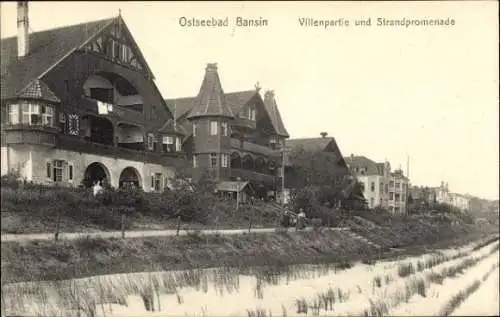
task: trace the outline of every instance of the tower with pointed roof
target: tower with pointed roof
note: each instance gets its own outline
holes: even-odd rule
[[[192,155],[193,163],[193,167],[198,171],[205,170],[209,170],[216,179],[220,178],[229,173],[230,161],[229,157],[231,144],[230,139],[230,124],[234,117],[231,109],[227,106],[224,93],[221,84],[216,63],[210,63],[206,66],[204,78],[197,96],[194,101],[194,105],[187,118],[192,123],[193,129],[193,151]]]

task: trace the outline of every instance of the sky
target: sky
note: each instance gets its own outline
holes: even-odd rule
[[[449,182],[450,191],[492,199],[499,199],[499,96],[498,5],[497,1],[415,2],[144,2],[31,2],[29,7],[30,29],[34,32],[118,15],[119,10],[156,77],[156,83],[164,98],[194,96],[198,93],[207,63],[217,62],[224,92],[253,89],[258,81],[263,91],[270,89],[275,91],[277,102],[287,129],[292,138],[317,137],[324,131],[335,138],[344,156],[363,155],[377,162],[388,160],[393,168],[402,167],[406,174],[409,156],[409,177],[413,185],[438,186],[441,181]],[[454,26],[376,27],[376,18],[405,19],[430,18],[454,19]],[[16,2],[2,2],[1,7],[1,38],[16,35]],[[230,26],[187,28],[179,25],[180,17],[195,18],[228,17]],[[305,27],[300,25],[299,18],[334,20],[341,18],[351,21],[350,27]],[[237,16],[268,19],[268,26],[250,28],[232,27]],[[354,20],[371,18],[372,26],[354,27]]]

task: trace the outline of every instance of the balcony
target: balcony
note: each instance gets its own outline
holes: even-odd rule
[[[100,155],[129,160],[144,162],[162,165],[172,165],[184,154],[180,153],[163,153],[135,150],[92,142],[83,140],[79,137],[64,135],[58,135],[57,147],[66,150],[86,153]]]
[[[60,130],[60,128],[55,126],[49,126],[41,124],[24,124],[21,123],[17,124],[2,124],[1,128],[3,132],[4,131],[35,131],[49,133],[58,133]]]
[[[271,184],[275,183],[275,176],[267,174],[260,173],[248,170],[236,168],[231,168],[230,173],[230,177],[233,178],[241,178],[241,180],[253,181],[263,183]]]
[[[98,100],[91,98],[87,96],[83,96],[79,104],[81,109],[82,109],[86,112],[94,114],[98,114],[104,116],[104,117],[108,116],[121,118],[131,122],[132,123],[140,124],[143,118],[142,113],[143,112],[139,112],[132,107],[128,108],[120,106],[113,104],[112,111],[107,114],[99,114],[98,105]]]
[[[231,147],[238,150],[250,152],[255,154],[259,154],[269,156],[274,156],[278,157],[282,154],[280,152],[271,148],[253,143],[245,141],[241,142],[240,140],[235,138],[231,138]]]

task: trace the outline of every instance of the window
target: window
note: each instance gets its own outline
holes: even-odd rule
[[[229,167],[229,158],[228,154],[221,154],[221,166],[224,167]]]
[[[120,57],[120,45],[117,41],[113,40],[111,40],[113,47],[113,58],[115,59],[119,59]]]
[[[161,187],[162,174],[160,173],[156,173],[152,174],[152,179],[151,186],[154,191],[161,191],[162,188]]]
[[[13,104],[9,105],[9,117],[8,122],[11,124],[19,124],[19,105],[17,104]]]
[[[112,88],[90,88],[90,98],[104,102],[111,103],[113,103],[114,97],[114,93]]]
[[[216,121],[210,121],[210,135],[217,135],[218,126],[218,122]]]
[[[197,123],[193,123],[193,136],[196,136],[197,134]]]
[[[215,153],[210,153],[210,167],[213,168],[217,167],[217,154]]]
[[[385,193],[388,193],[389,188],[387,183],[386,185],[385,183]]]
[[[22,123],[26,124],[33,125],[41,124],[40,109],[39,105],[37,104],[33,104],[26,103],[22,104]]]
[[[42,106],[42,124],[48,126],[52,126],[53,124],[53,114],[54,110],[52,107],[46,106]]]
[[[393,200],[394,198],[394,194],[395,193],[391,192],[389,194],[389,200]]]
[[[405,196],[403,195],[401,195],[401,201],[404,202],[405,200]]]
[[[59,115],[59,126],[61,130],[61,132],[66,133],[66,117],[64,113],[62,112],[60,112]]]
[[[398,202],[400,201],[400,195],[399,194],[395,194],[395,201]]]
[[[221,122],[221,135],[224,136],[228,136],[228,123],[226,122]]]
[[[177,137],[176,140],[176,150],[177,152],[181,152],[182,150],[182,141],[181,137]]]
[[[384,187],[384,186],[383,182],[380,182],[379,187],[379,192],[382,193],[383,193]]]
[[[47,162],[46,165],[46,177],[50,179],[52,178],[52,164],[49,162]]]
[[[246,114],[245,112],[244,117],[246,117],[250,120],[255,121],[256,119],[256,111],[254,105],[250,105],[247,107]]]
[[[375,190],[375,182],[371,182],[371,186],[369,187],[371,187],[371,191],[374,192]]]
[[[148,134],[147,137],[147,145],[149,150],[154,150],[154,135],[152,134]]]
[[[128,54],[129,50],[128,52],[128,47],[125,45],[121,45],[121,49],[120,58],[121,61],[126,62],[128,61],[128,56],[129,56]]]
[[[55,135],[47,134],[41,134],[40,137],[40,143],[45,144],[54,145],[55,143]]]
[[[394,188],[394,181],[390,181],[389,186],[391,187],[389,188]]]
[[[54,182],[58,182],[62,181],[63,177],[63,161],[61,160],[55,160],[53,163],[53,180]]]
[[[396,189],[399,189],[400,188],[400,184],[401,183],[397,182],[395,184]]]
[[[163,141],[162,139],[163,147],[163,151],[166,152],[173,152],[174,150],[174,137],[170,136],[163,136]]]
[[[370,199],[370,207],[373,207],[374,205],[374,199],[372,196]]]
[[[198,167],[197,158],[197,156],[195,155],[193,155],[193,166],[194,168]]]
[[[68,179],[69,181],[73,181],[73,177],[74,169],[73,165],[71,164],[72,163],[68,164]]]

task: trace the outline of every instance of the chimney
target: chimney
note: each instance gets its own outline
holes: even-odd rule
[[[267,90],[265,93],[265,99],[273,99],[274,97],[274,90]]]
[[[206,67],[206,72],[217,72],[218,66],[217,68],[217,63],[208,63]]]
[[[18,31],[17,35],[18,53],[18,57],[23,57],[27,55],[29,51],[29,28],[28,5],[28,1],[18,1],[17,4],[17,27]]]

